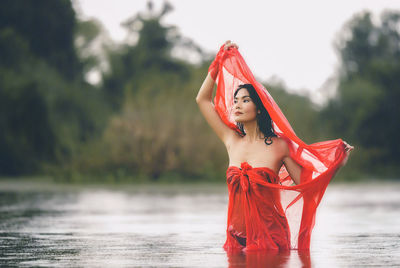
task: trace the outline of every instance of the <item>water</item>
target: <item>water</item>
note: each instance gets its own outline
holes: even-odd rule
[[[273,255],[264,253],[244,254],[227,254],[222,247],[225,240],[226,216],[228,196],[225,185],[126,186],[120,187],[101,186],[83,187],[70,186],[62,187],[49,184],[15,183],[0,182],[0,266],[43,267],[236,267],[380,267],[400,266],[400,183],[344,184],[333,184],[329,185],[318,209],[309,254],[295,251]]]

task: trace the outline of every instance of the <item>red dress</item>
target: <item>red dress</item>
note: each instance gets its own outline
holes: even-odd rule
[[[251,167],[247,162],[243,162],[240,167],[230,166],[227,171],[227,182],[229,193],[228,220],[227,225],[227,238],[224,246],[225,250],[241,250],[245,248],[249,250],[255,249],[290,250],[290,232],[288,223],[280,201],[280,189],[268,187],[268,185],[279,183],[279,177],[274,171],[267,167]]]

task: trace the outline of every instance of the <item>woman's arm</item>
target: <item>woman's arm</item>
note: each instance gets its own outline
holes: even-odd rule
[[[283,159],[284,163],[284,164],[290,176],[296,185],[297,185],[300,183],[300,179],[302,170],[302,167],[298,164],[289,156]]]
[[[214,104],[212,102],[212,95],[216,78],[218,74],[219,66],[221,59],[221,55],[222,49],[226,50],[233,46],[234,47],[238,48],[237,44],[226,41],[224,45],[220,49],[220,50],[215,59],[210,66],[209,71],[196,97],[196,101],[203,115],[208,123],[215,132],[220,139],[226,144],[227,139],[235,133],[235,131],[228,127],[222,120],[214,108]]]
[[[210,73],[208,73],[197,95],[196,100],[200,110],[203,115],[208,123],[220,139],[226,144],[227,139],[230,135],[234,134],[234,130],[230,128],[223,122],[214,108],[214,104],[212,102],[212,94],[214,87],[215,82],[211,77]]]
[[[300,179],[302,170],[302,167],[290,157],[290,153],[288,145],[285,141],[281,140],[284,147],[285,157],[283,158],[283,162],[291,178],[292,178],[296,185],[300,183]],[[334,177],[338,170],[346,164],[349,156],[349,153],[355,148],[344,141],[345,145],[345,150],[346,156],[343,161],[339,164],[336,170],[334,171],[333,175]]]
[[[290,176],[296,185],[300,184],[300,180],[302,169],[302,167],[290,157],[290,151],[289,147],[287,143],[284,139],[280,138],[279,140],[280,144],[280,149],[283,154],[283,158],[282,160],[284,165]]]

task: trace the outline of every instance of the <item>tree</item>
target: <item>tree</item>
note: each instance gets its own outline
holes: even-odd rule
[[[69,0],[43,0],[39,1],[29,0],[5,0],[1,1],[0,16],[0,29],[11,28],[26,40],[33,54],[40,58],[45,60],[48,64],[54,67],[67,78],[71,79],[81,76],[81,66],[77,57],[74,45],[74,35],[76,19],[75,13]]]
[[[400,98],[400,36],[399,32],[400,26],[400,13],[396,11],[384,11],[381,16],[381,24],[377,25],[373,23],[369,12],[358,14],[347,24],[336,42],[336,47],[341,60],[341,66],[339,72],[339,84],[336,96],[331,100],[322,112],[323,119],[331,122],[330,130],[343,136],[366,149],[370,154],[370,163],[369,167],[373,167],[377,164],[388,165],[398,165],[400,161],[400,145],[397,138],[400,128],[398,121],[400,114],[400,107],[398,102]]]
[[[75,14],[70,1],[62,0],[18,1],[2,1],[0,12],[0,162],[0,174],[15,175],[39,173],[44,165],[51,163],[61,165],[79,153],[82,144],[96,134],[104,121],[108,110],[100,91],[87,84],[83,79],[82,64],[79,58],[73,42],[75,35]]]
[[[150,1],[146,12],[137,14],[123,23],[128,32],[127,43],[121,46],[120,48],[109,53],[109,71],[103,74],[104,88],[107,96],[115,110],[120,110],[123,104],[123,100],[128,98],[141,90],[145,90],[150,94],[157,94],[161,88],[172,88],[175,86],[164,84],[167,80],[172,84],[176,81],[188,81],[190,78],[190,72],[188,72],[188,62],[172,56],[172,50],[179,45],[191,50],[192,52],[202,54],[202,50],[188,39],[182,37],[174,26],[164,26],[161,22],[162,18],[172,10],[172,6],[165,2],[160,12],[156,13],[153,10],[153,6]],[[155,82],[153,86],[148,86],[151,82]]]

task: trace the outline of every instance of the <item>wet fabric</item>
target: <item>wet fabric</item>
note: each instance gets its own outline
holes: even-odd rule
[[[311,233],[315,223],[316,210],[328,185],[345,156],[345,145],[342,139],[323,141],[311,144],[305,144],[295,133],[290,124],[272,97],[264,86],[256,80],[238,50],[232,47],[228,50],[224,50],[222,45],[212,66],[219,68],[216,76],[217,90],[214,99],[215,110],[226,125],[241,134],[233,119],[234,91],[241,84],[252,84],[262,101],[272,120],[272,126],[276,135],[286,141],[289,146],[290,157],[302,167],[300,182],[297,186],[283,164],[278,174],[268,168],[254,167],[245,162],[239,167],[230,166],[227,170],[227,184],[229,192],[229,198],[226,235],[227,239],[223,246],[225,250],[258,250],[262,249],[277,250],[286,250],[291,249],[308,250],[310,246]]]

